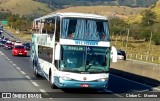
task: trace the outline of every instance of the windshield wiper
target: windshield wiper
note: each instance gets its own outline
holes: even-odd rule
[[[87,68],[86,69],[87,72],[89,70],[92,65],[93,67],[93,64],[89,64]]]

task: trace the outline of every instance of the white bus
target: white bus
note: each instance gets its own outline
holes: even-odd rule
[[[117,61],[117,52],[115,48],[110,46],[110,35],[109,31],[108,20],[104,17],[99,15],[79,13],[57,13],[55,14],[51,14],[38,18],[33,21],[33,27],[38,26],[35,32],[32,36],[31,58],[33,66],[34,73],[37,78],[40,75],[47,79],[51,84],[52,88],[58,87],[59,88],[82,88],[101,89],[105,89],[108,85],[110,65],[110,56],[112,52],[112,61],[115,62]]]

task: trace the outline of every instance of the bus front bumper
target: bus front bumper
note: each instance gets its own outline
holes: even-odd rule
[[[108,80],[104,81],[77,81],[71,80],[69,81],[65,80],[61,80],[57,79],[59,80],[55,80],[55,85],[59,88],[81,88],[96,89],[104,89],[108,87]]]

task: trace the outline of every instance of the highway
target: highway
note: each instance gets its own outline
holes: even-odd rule
[[[129,98],[132,97],[127,95],[135,93],[138,94],[144,94],[140,92],[142,92],[146,93],[147,92],[160,92],[160,89],[155,87],[153,89],[153,87],[129,80],[115,75],[114,74],[110,74],[109,85],[108,89],[101,91],[91,91],[81,90],[83,91],[71,89],[67,91],[66,91],[59,89],[51,89],[50,84],[47,80],[41,77],[42,78],[36,78],[33,73],[32,66],[30,61],[30,57],[29,53],[27,57],[17,56],[12,56],[11,51],[12,50],[6,50],[2,47],[0,47],[0,92],[40,92],[49,97],[46,99],[40,99],[38,100],[61,101],[88,101],[105,101],[109,100],[118,101],[126,101],[124,100],[131,101],[135,100],[140,101],[149,101],[153,100],[155,101],[159,101],[159,98],[139,98],[137,97],[133,98]],[[52,98],[52,94],[57,94],[61,95],[56,98]],[[5,33],[2,34],[6,37],[12,38]],[[20,100],[21,101],[22,99],[17,99]]]

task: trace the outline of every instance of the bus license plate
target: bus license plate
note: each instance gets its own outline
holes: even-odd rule
[[[82,84],[79,86],[84,87],[89,87],[89,85],[87,84]]]

